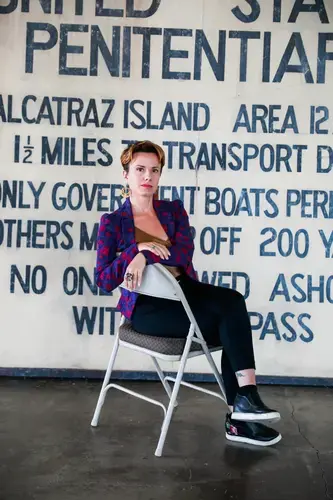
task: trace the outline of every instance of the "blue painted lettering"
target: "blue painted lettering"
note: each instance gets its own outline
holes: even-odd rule
[[[220,255],[222,245],[226,250],[228,255],[235,255],[235,245],[241,241],[237,234],[242,232],[242,228],[238,227],[219,227],[215,229],[211,227],[206,227],[201,231],[200,238],[200,246],[201,252],[205,255],[210,255],[214,253]]]
[[[115,327],[115,314],[119,313],[115,307],[89,307],[85,306],[81,307],[73,306],[72,308],[77,334],[82,334],[87,332],[90,335],[97,334],[102,335],[106,334],[110,335],[114,335]],[[106,318],[108,314],[110,318]]]
[[[205,194],[205,215],[217,215],[222,214],[226,216],[236,216],[244,214],[250,217],[260,217],[264,215],[269,218],[276,218],[279,214],[279,208],[273,198],[278,195],[278,191],[274,189],[266,190],[262,188],[243,188],[238,195],[233,188],[226,188],[221,191],[215,187],[206,187]]]
[[[46,289],[47,285],[47,272],[44,266],[39,265],[33,267],[30,265],[25,266],[25,271],[21,275],[21,273],[16,265],[12,265],[10,273],[10,293],[18,293],[15,289],[15,284],[17,280],[25,294],[30,294],[32,289],[32,293],[39,295],[44,293]]]

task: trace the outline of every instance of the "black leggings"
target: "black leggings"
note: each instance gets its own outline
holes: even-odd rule
[[[223,349],[221,368],[226,391],[228,405],[233,405],[238,389],[238,384],[235,372],[246,369],[255,369],[255,365],[251,327],[244,298],[240,293],[234,290],[215,286],[194,280],[184,274],[177,278],[205,339],[209,345],[217,346],[222,345]],[[148,335],[185,338],[188,333],[190,323],[181,302],[141,295],[137,299],[131,320],[133,327],[137,332]]]

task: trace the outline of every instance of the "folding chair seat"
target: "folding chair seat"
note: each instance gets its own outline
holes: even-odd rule
[[[221,376],[212,357],[211,353],[222,349],[222,347],[208,347],[204,339],[182,290],[176,279],[160,264],[154,264],[146,267],[140,288],[134,291],[139,293],[162,298],[181,301],[190,321],[190,326],[188,334],[184,339],[160,337],[156,331],[156,336],[144,335],[137,332],[133,329],[131,322],[122,316],[115,337],[115,341],[91,424],[93,428],[97,426],[101,410],[104,403],[107,391],[112,388],[117,389],[161,407],[164,413],[164,418],[158,444],[154,455],[161,457],[166,437],[174,409],[177,405],[177,398],[180,384],[196,390],[219,398],[226,403],[223,381]],[[119,384],[109,383],[119,347],[135,350],[150,356],[169,399],[169,403],[167,407],[161,402],[129,389]],[[187,359],[202,355],[206,356],[219,387],[220,393],[208,390],[202,387],[184,381],[183,377]],[[157,360],[180,362],[176,377],[165,376]],[[169,381],[175,382],[172,390]],[[119,288],[126,286],[122,284]]]
[[[129,344],[133,348],[136,346],[152,351],[161,355],[173,356],[178,358],[172,361],[179,360],[184,350],[186,338],[177,338],[146,335],[136,332],[133,327],[130,321],[125,319],[123,323],[119,328],[119,340],[122,341],[122,345]],[[190,352],[199,351],[203,354],[202,346],[199,344],[193,343],[190,348]]]

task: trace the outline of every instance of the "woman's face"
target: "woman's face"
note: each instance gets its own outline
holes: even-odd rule
[[[159,181],[161,174],[161,169],[157,155],[150,153],[136,153],[133,157],[132,161],[129,166],[129,172],[124,172],[124,178],[127,180],[132,196],[141,196],[152,197],[157,190]]]

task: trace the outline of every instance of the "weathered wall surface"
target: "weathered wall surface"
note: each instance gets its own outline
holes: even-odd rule
[[[333,78],[332,2],[292,0],[189,0],[95,1],[1,0],[0,5],[0,144],[1,156],[0,211],[0,270],[1,324],[0,365],[4,367],[104,369],[113,341],[114,324],[120,319],[115,310],[117,296],[101,296],[93,281],[96,231],[101,214],[116,209],[121,202],[122,175],[119,160],[121,150],[130,140],[149,139],[163,144],[168,158],[160,189],[160,198],[182,197],[195,231],[195,264],[201,279],[218,285],[234,287],[245,294],[252,322],[259,374],[316,377],[332,377],[332,319],[333,195],[332,94]],[[149,360],[124,351],[116,367],[121,370],[150,370]],[[188,370],[204,372],[208,369],[200,360],[188,364]]]

